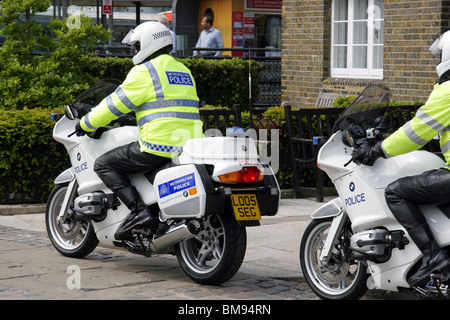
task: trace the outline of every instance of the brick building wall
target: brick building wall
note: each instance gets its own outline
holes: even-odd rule
[[[368,85],[377,84],[383,84],[390,88],[394,99],[400,101],[413,102],[419,100],[425,101],[432,89],[433,85],[437,78],[435,67],[439,60],[430,53],[428,49],[438,35],[450,29],[449,25],[450,11],[450,1],[419,1],[385,0],[384,20],[383,80],[365,79],[338,79],[330,77],[331,31],[331,0],[310,0],[294,1],[284,0],[282,14],[283,21],[282,30],[282,101],[288,101],[293,104],[301,106],[314,106],[318,95],[321,90],[348,95],[356,95]]]
[[[331,0],[307,0],[299,1],[283,0],[282,15],[282,70],[281,75],[282,101],[289,101],[294,104],[303,105],[316,100],[317,94],[322,89],[322,82],[329,72],[329,60],[331,25],[330,21],[331,13]]]
[[[429,52],[429,47],[442,31],[441,25],[442,17],[442,1],[397,1],[390,0],[385,2],[385,33],[383,66],[384,82],[393,92],[393,99],[405,101],[426,100],[437,77],[435,68],[440,59]]]

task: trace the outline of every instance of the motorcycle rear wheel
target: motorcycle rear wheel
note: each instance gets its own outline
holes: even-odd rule
[[[200,233],[194,237],[183,241],[176,246],[176,255],[179,263],[184,272],[193,280],[198,283],[208,285],[218,285],[227,281],[233,277],[239,269],[245,256],[246,248],[246,230],[244,226],[239,225],[232,215],[226,213],[222,215],[211,215],[204,218]]]
[[[92,224],[88,220],[80,221],[73,220],[69,216],[63,221],[58,221],[58,215],[68,188],[67,184],[57,185],[52,191],[47,202],[45,218],[47,233],[50,240],[58,252],[67,257],[82,258],[88,255],[95,249],[99,242],[95,234]]]
[[[319,258],[328,232],[331,225],[332,219],[322,219],[318,220],[313,220],[308,226],[305,231],[301,241],[300,252],[300,262],[303,274],[310,287],[321,299],[332,300],[354,300],[359,299],[366,293],[367,289],[366,281],[368,277],[367,268],[361,261],[348,261],[339,255],[334,257],[329,266],[323,265]],[[351,235],[351,230],[346,230],[342,239]]]

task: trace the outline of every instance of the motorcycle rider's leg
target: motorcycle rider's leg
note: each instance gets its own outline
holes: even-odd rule
[[[118,229],[114,235],[116,240],[124,240],[130,238],[132,235],[132,230],[139,226],[144,227],[149,227],[153,233],[158,225],[159,220],[156,215],[151,213],[151,212],[145,204],[137,190],[133,185],[129,187],[121,188],[114,191],[121,201],[130,209],[131,213],[127,221]]]
[[[422,264],[417,272],[411,276],[408,282],[411,286],[416,286],[425,284],[430,274],[436,271],[441,271],[450,265],[450,260],[447,256],[446,252],[440,248],[433,235],[418,205],[434,204],[438,205],[447,202],[445,194],[446,190],[450,187],[450,171],[445,169],[426,172],[416,176],[402,178],[390,184],[387,188],[385,193],[387,203],[393,214],[399,222],[407,230],[410,237],[423,254]]]
[[[440,248],[437,242],[433,239],[420,248],[423,254],[423,258],[422,263],[417,272],[408,279],[408,283],[412,286],[421,286],[427,283],[429,279],[429,275],[435,272],[442,272],[450,266],[450,262],[448,257],[445,251]],[[428,228],[428,226],[425,227]]]
[[[153,171],[171,160],[148,153],[140,151],[140,147],[138,141],[128,145],[122,146],[108,152],[97,159],[94,166],[94,170],[107,187],[111,189],[119,198],[131,211],[130,217],[122,227],[116,232],[115,237],[118,241],[131,237],[133,229],[139,226],[147,226],[153,229],[157,227],[158,223],[157,213],[152,213],[145,204],[138,192],[131,184],[127,176],[127,174]]]

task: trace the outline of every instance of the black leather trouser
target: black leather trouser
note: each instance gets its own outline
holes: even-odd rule
[[[411,238],[421,251],[427,243],[435,240],[429,228],[425,218],[418,205],[442,205],[450,202],[450,170],[442,168],[437,170],[428,171],[418,175],[401,178],[393,182],[386,188],[385,195],[387,203],[393,214],[399,222],[408,232]]]
[[[138,142],[134,142],[130,144],[118,147],[106,153],[98,158],[97,159],[94,165],[94,170],[107,187],[113,191],[131,186],[130,180],[128,179],[127,174],[140,173],[140,172],[145,173],[155,170],[172,159],[140,151],[140,146]]]

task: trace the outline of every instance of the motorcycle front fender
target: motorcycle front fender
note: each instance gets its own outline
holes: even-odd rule
[[[342,208],[342,202],[340,198],[336,198],[332,200],[323,205],[313,212],[311,216],[314,219],[321,219],[333,217],[337,216],[343,211]]]
[[[311,215],[313,219],[318,219],[333,218],[331,225],[319,258],[324,264],[328,263],[332,255],[332,251],[337,240],[341,233],[342,229],[347,221],[346,217],[347,217],[346,213],[342,210],[342,202],[340,198],[335,198],[319,208]]]
[[[72,168],[70,168],[64,171],[60,174],[58,176],[55,180],[54,183],[57,184],[62,184],[71,182],[75,177],[75,175]]]

